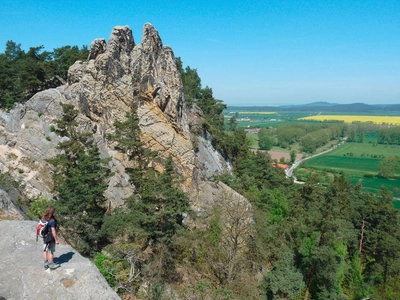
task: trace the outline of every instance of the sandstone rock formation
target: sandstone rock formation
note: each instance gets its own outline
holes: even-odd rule
[[[60,268],[52,271],[43,269],[42,250],[43,244],[40,239],[36,244],[35,235],[35,230],[36,222],[30,221],[0,221],[0,231],[2,234],[0,241],[0,296],[8,300],[30,299],[34,300],[41,299],[57,299],[74,300],[79,299],[108,300],[120,298],[109,286],[96,267],[91,261],[83,257],[72,248],[70,246],[61,244],[56,247],[55,258],[55,262],[60,263]]]
[[[79,110],[78,122],[81,130],[93,132],[103,156],[112,158],[110,165],[116,175],[110,180],[107,196],[114,206],[121,205],[123,201],[133,190],[123,169],[126,164],[125,157],[115,151],[105,136],[113,131],[114,120],[123,120],[127,111],[133,106],[137,106],[143,140],[148,147],[158,151],[161,157],[173,156],[176,170],[185,180],[182,186],[188,193],[193,203],[203,203],[198,187],[207,184],[207,178],[215,173],[228,170],[229,165],[211,145],[209,137],[196,137],[199,142],[198,152],[194,151],[189,125],[201,116],[201,110],[189,110],[185,104],[181,80],[172,49],[163,45],[156,29],[150,24],[144,24],[141,44],[136,45],[129,26],[118,26],[113,29],[108,43],[103,39],[96,39],[92,42],[88,61],[78,61],[68,70],[68,83],[56,88],[43,91],[37,94],[24,104],[19,105],[9,113],[2,112],[0,116],[0,171],[12,173],[14,177],[25,184],[25,191],[29,197],[45,193],[50,195],[51,187],[51,176],[44,160],[57,154],[56,146],[61,139],[50,129],[56,119],[60,119],[62,110],[59,103],[73,103]]]

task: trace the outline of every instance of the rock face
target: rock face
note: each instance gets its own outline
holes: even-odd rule
[[[2,239],[0,239],[0,251],[1,255],[0,264],[0,296],[8,300],[30,299],[34,300],[39,299],[66,299],[64,300],[88,299],[99,300],[120,299],[120,297],[111,289],[94,264],[89,260],[83,257],[70,246],[61,244],[56,246],[55,261],[60,264],[60,268],[52,271],[43,269],[42,250],[43,244],[40,239],[36,244],[35,235],[35,230],[36,222],[30,221],[0,221],[0,231],[2,234]]]
[[[23,215],[21,211],[16,207],[11,199],[11,195],[5,191],[0,189],[0,220],[6,219],[13,220],[18,219],[16,220],[21,220],[23,219]]]
[[[68,70],[68,83],[57,88],[44,91],[37,94],[26,103],[17,107],[9,113],[0,113],[0,170],[10,172],[26,185],[25,191],[29,196],[50,193],[51,177],[44,160],[57,154],[56,147],[60,139],[51,129],[55,119],[60,119],[62,111],[60,103],[72,103],[79,109],[78,123],[81,130],[93,132],[103,157],[112,157],[110,166],[116,175],[110,180],[107,196],[114,206],[122,205],[123,201],[133,190],[124,171],[126,160],[122,154],[116,152],[105,136],[113,131],[113,124],[115,120],[123,121],[126,114],[133,106],[137,107],[143,142],[151,149],[158,150],[159,156],[164,157],[172,156],[176,170],[184,179],[183,188],[189,195],[193,203],[203,203],[198,186],[203,186],[209,176],[229,169],[229,165],[213,147],[207,137],[195,137],[199,142],[199,152],[194,151],[189,125],[195,119],[201,118],[201,110],[190,111],[185,104],[181,80],[172,49],[163,45],[156,29],[150,24],[144,24],[141,44],[136,45],[129,26],[118,26],[113,29],[108,43],[103,39],[96,39],[92,42],[88,60],[84,62],[78,61]],[[10,153],[17,155],[10,158]]]

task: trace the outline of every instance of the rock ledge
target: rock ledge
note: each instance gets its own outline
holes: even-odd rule
[[[0,231],[2,235],[0,242],[0,299],[4,298],[8,300],[31,299],[61,299],[65,300],[88,299],[104,300],[120,298],[109,286],[96,267],[89,259],[83,257],[69,245],[57,244],[55,255],[55,262],[60,264],[60,268],[52,271],[43,269],[42,250],[43,244],[41,240],[36,244],[35,227],[37,222],[33,221],[0,221]]]

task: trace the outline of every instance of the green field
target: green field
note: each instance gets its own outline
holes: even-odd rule
[[[381,189],[383,185],[393,192],[395,197],[400,197],[397,191],[400,187],[400,179],[392,180],[375,177],[363,177],[366,175],[374,176],[378,174],[378,166],[382,158],[388,156],[396,156],[400,157],[400,146],[395,146],[379,145],[375,146],[371,143],[346,143],[338,148],[324,155],[319,156],[306,161],[301,166],[305,168],[311,168],[326,171],[331,171],[343,173],[350,180],[352,184],[360,183],[365,191],[376,193]],[[397,168],[395,176],[400,177],[400,168]],[[394,204],[400,207],[400,202]]]
[[[252,121],[250,117],[250,121],[237,121],[239,127],[244,128],[262,128],[262,127],[266,128],[270,127],[275,128],[284,124],[292,124],[290,125],[301,123],[303,122],[309,124],[319,124],[322,122],[312,121],[306,121],[288,120],[280,119],[276,121],[266,121],[257,119],[253,120]],[[225,119],[225,124],[228,124],[229,120],[230,119]]]
[[[378,167],[380,160],[375,158],[345,157],[347,156],[337,156],[326,154],[327,155],[322,155],[306,161],[302,165],[304,168],[311,167],[327,171],[332,170],[338,171],[338,172],[342,171],[347,174],[357,175],[361,175],[368,173],[373,174],[377,173]]]
[[[400,180],[390,180],[382,178],[368,178],[364,177],[350,176],[348,179],[350,180],[352,184],[361,184],[366,191],[376,194],[377,193],[382,189],[382,186],[386,186],[389,190],[393,192],[393,196],[398,197],[400,197],[400,195],[396,188],[399,189],[400,187]]]
[[[352,153],[354,157],[369,157],[378,156],[376,157],[399,156],[400,158],[400,146],[396,145],[387,145],[377,144],[375,147],[373,143],[346,143],[342,146],[335,150],[327,154],[331,156],[343,156]],[[376,141],[376,138],[372,137],[367,137],[365,141],[373,140],[371,141]]]
[[[237,118],[238,126],[242,128],[253,128],[264,127],[266,128],[271,127],[275,128],[280,125],[285,124],[295,124],[301,122],[305,122],[308,124],[316,124],[322,122],[316,121],[306,121],[296,120],[299,118],[309,116],[309,113],[305,112],[281,112],[274,114],[262,114],[259,112],[252,111],[246,112],[242,110],[236,110],[238,111],[228,109],[223,112],[225,119],[225,124],[229,124],[229,117],[237,113]],[[246,121],[239,120],[244,118],[250,119]]]

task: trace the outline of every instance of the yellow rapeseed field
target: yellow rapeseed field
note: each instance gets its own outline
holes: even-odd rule
[[[249,114],[276,114],[276,112],[239,112],[239,114],[244,114],[242,115]]]
[[[310,120],[321,121],[340,120],[346,122],[344,123],[363,122],[372,122],[376,124],[383,124],[400,125],[400,116],[364,116],[342,115],[318,115],[316,116],[311,116],[300,118],[300,120]]]

